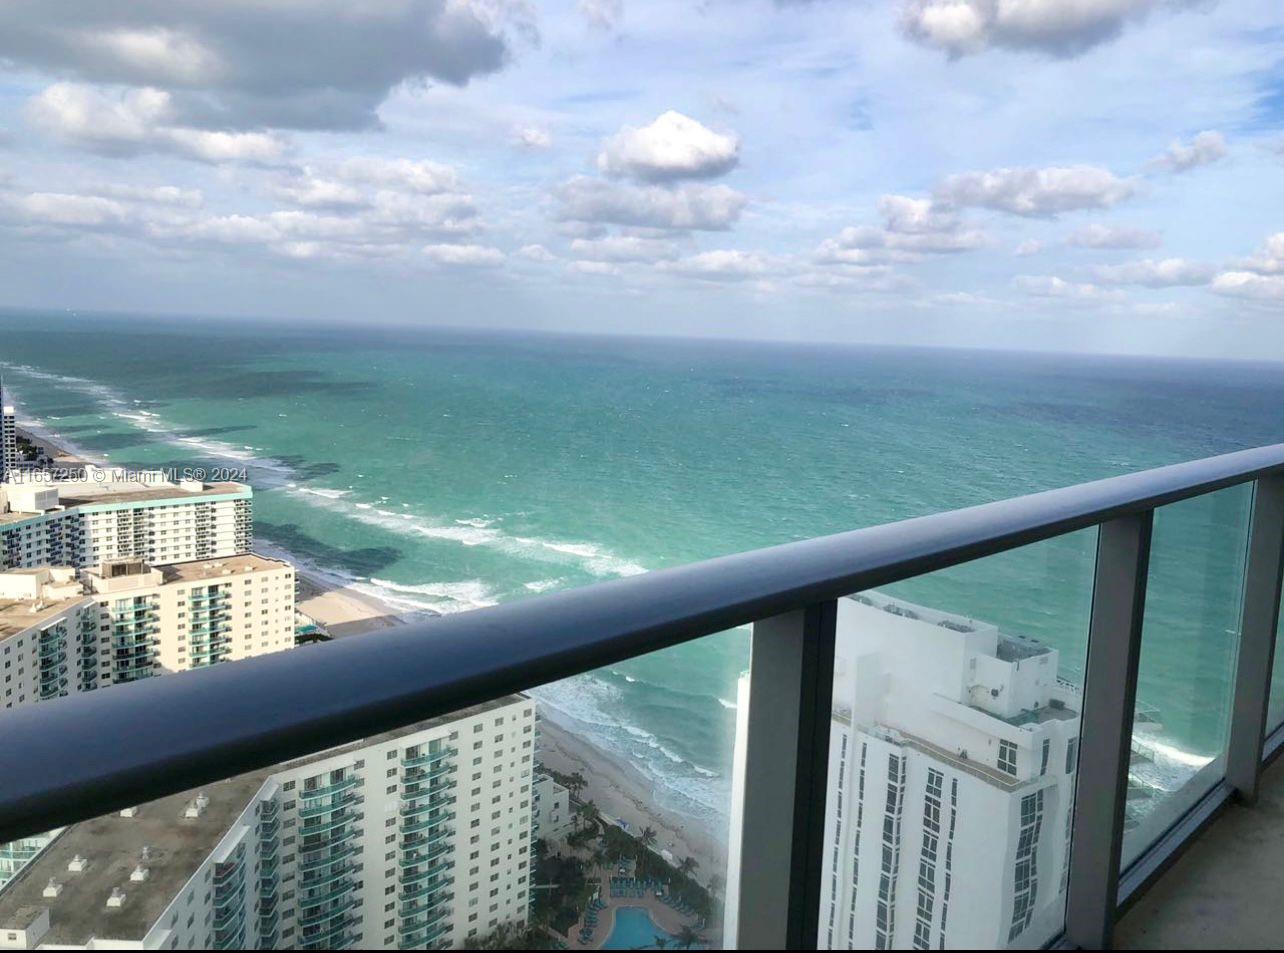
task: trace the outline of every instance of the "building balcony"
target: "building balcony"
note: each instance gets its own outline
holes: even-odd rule
[[[711,782],[730,796],[725,932],[708,945],[782,949],[843,945],[850,910],[858,909],[856,946],[1105,947],[1200,939],[1244,945],[1274,945],[1279,930],[1253,933],[1252,912],[1273,916],[1273,773],[1261,774],[1284,732],[1284,675],[1273,677],[1284,549],[1284,445],[1251,450],[611,581],[373,633],[30,709],[0,734],[0,763],[24,765],[0,786],[0,841],[19,838],[249,772],[434,719],[710,636],[748,648],[748,668],[735,706],[736,748],[730,775]],[[402,865],[395,900],[412,925],[401,937],[417,945],[437,942],[442,899],[453,891],[450,854],[413,841],[414,863]],[[314,949],[352,941],[354,900],[327,888],[290,941]],[[430,790],[403,798],[393,827],[378,834],[439,836],[454,813]],[[321,812],[327,823],[301,827],[301,852],[315,854],[356,834],[351,807]],[[845,836],[862,831],[859,889],[846,854],[827,864],[832,803],[842,803]],[[867,902],[820,914],[834,884]],[[907,585],[918,604],[882,592]],[[505,748],[526,740],[503,726]],[[1072,677],[1077,693],[1057,687],[1056,677]],[[1213,914],[1227,934],[1210,933]],[[950,927],[943,927],[946,884]]]
[[[305,915],[301,914],[297,919],[298,927],[303,928],[327,924],[336,918],[340,918],[357,905],[357,900],[350,898],[336,904],[318,909]]]
[[[450,747],[445,747],[437,751],[423,753],[413,757],[403,758],[401,763],[404,768],[415,768],[432,766],[437,762],[457,755],[457,749]],[[452,770],[454,766],[442,766]]]
[[[346,776],[340,780],[312,788],[298,790],[299,798],[309,800],[337,795],[356,787],[360,784],[360,778],[356,776]]]
[[[301,875],[331,867],[358,853],[358,848],[350,844],[345,844],[336,850],[326,850],[322,856],[305,860],[301,854],[298,864],[298,870]]]

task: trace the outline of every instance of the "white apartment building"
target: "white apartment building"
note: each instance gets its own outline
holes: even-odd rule
[[[170,482],[158,474],[141,474],[127,480],[115,479],[112,472],[89,468],[84,480],[45,481],[42,474],[10,474],[9,481],[0,486],[0,568],[29,568],[50,565],[69,565],[81,570],[110,559],[134,556],[154,565],[230,556],[249,552],[252,542],[252,491],[248,485],[233,483]]]
[[[825,880],[819,919],[819,946],[837,949],[985,949],[1041,946],[1059,931],[1063,917],[1079,721],[1077,690],[1057,678],[1058,653],[1037,642],[1001,633],[996,626],[869,593],[839,600],[824,858]],[[738,730],[736,790],[743,779],[743,718]],[[730,871],[737,871],[739,846],[733,837]],[[741,686],[741,713],[747,712],[748,680]]]
[[[507,923],[525,924],[529,909],[535,702],[524,696],[514,695],[273,768],[242,776],[67,828],[0,893],[0,949],[236,949],[249,948],[344,949],[450,948]]]
[[[9,708],[145,678],[286,649],[294,646],[294,569],[290,564],[251,553],[227,558],[152,567],[136,559],[112,560],[82,574],[83,583],[69,566],[0,571],[0,708]]]
[[[574,827],[574,817],[571,810],[569,790],[555,781],[549,774],[539,774],[535,779],[533,786],[533,807],[532,814],[534,837],[549,840],[558,840],[571,833]]]
[[[10,473],[18,467],[18,453],[15,408],[4,403],[3,385],[0,381],[0,483],[4,482]]]

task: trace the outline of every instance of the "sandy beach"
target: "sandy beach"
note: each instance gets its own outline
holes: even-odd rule
[[[726,849],[723,844],[678,813],[666,810],[656,804],[651,783],[641,771],[623,759],[588,742],[555,723],[546,714],[540,724],[540,738],[537,761],[565,775],[579,771],[588,783],[580,794],[581,799],[593,802],[604,816],[625,822],[630,833],[636,834],[649,825],[657,834],[655,849],[667,852],[677,863],[690,856],[699,863],[695,878],[705,884],[713,873],[725,877]]]

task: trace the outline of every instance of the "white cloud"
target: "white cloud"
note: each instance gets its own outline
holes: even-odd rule
[[[668,272],[709,281],[737,281],[763,279],[779,275],[789,270],[790,264],[787,259],[759,252],[729,249],[702,252],[673,262],[662,263],[659,267]]]
[[[1117,36],[1130,20],[1140,20],[1153,10],[1162,7],[1176,8],[1188,4],[1189,0],[909,0],[902,9],[901,27],[906,36],[919,43],[945,51],[952,57],[974,54],[991,47],[1023,51],[1034,51],[1062,57],[1073,56]]]
[[[401,191],[421,193],[427,195],[455,191],[459,186],[458,174],[453,167],[426,160],[413,160],[405,158],[389,159],[366,157],[356,157],[339,162],[335,171],[337,177],[346,182],[380,186]]]
[[[131,217],[127,206],[118,201],[100,196],[44,192],[37,192],[23,195],[9,195],[0,197],[0,207],[9,213],[8,217],[21,224],[95,228],[125,224]]]
[[[513,129],[513,140],[515,144],[530,149],[549,149],[553,143],[551,134],[543,129],[531,126],[521,126]]]
[[[1120,292],[1104,289],[1094,284],[1069,282],[1057,276],[1047,275],[1040,276],[1022,275],[1013,279],[1014,286],[1028,295],[1036,297],[1058,299],[1073,303],[1094,303],[1123,300]]]
[[[578,9],[591,28],[602,30],[614,30],[622,23],[624,15],[624,7],[623,0],[578,0]]]
[[[579,274],[612,277],[619,276],[621,272],[618,266],[606,262],[577,260],[570,263],[568,269]]]
[[[283,139],[270,133],[218,131],[175,125],[171,94],[165,91],[149,88],[126,90],[115,96],[87,86],[65,82],[51,85],[28,102],[26,113],[31,122],[66,143],[106,154],[129,155],[145,152],[167,152],[210,163],[234,161],[267,162],[279,158],[287,148]]]
[[[566,183],[555,192],[560,204],[559,217],[576,222],[603,223],[677,230],[726,230],[737,221],[746,203],[746,197],[728,186],[687,183],[671,188],[656,186],[635,186],[610,183],[580,175]]]
[[[1117,177],[1108,170],[1100,167],[1080,165],[1068,167],[1026,168],[1002,168],[990,171],[968,172],[947,177],[935,192],[937,200],[947,205],[983,207],[1029,217],[1052,217],[1067,211],[1110,208],[1135,192],[1135,183]]]
[[[425,246],[422,250],[423,254],[438,264],[465,267],[495,267],[501,265],[505,259],[503,253],[496,248],[472,244],[434,244]]]
[[[1265,275],[1243,271],[1228,271],[1216,276],[1210,285],[1213,291],[1222,295],[1274,303],[1284,303],[1284,275]]]
[[[664,182],[687,178],[710,178],[724,174],[735,166],[739,157],[739,138],[732,134],[721,134],[678,112],[669,110],[648,125],[639,128],[627,127],[605,142],[597,160],[598,170],[608,175],[633,178],[648,182]]]
[[[556,260],[558,257],[541,244],[528,244],[523,246],[519,249],[517,254],[521,257],[531,261],[540,262],[550,262]]]
[[[70,76],[90,84],[160,89],[172,94],[175,125],[240,131],[266,128],[343,129],[377,128],[379,106],[391,91],[406,83],[429,80],[459,86],[503,68],[511,59],[516,45],[511,37],[536,38],[533,9],[521,0],[370,0],[356,5],[347,0],[212,3],[205,0],[131,0],[127,3],[8,0],[0,6],[0,60],[37,73]]]
[[[1148,166],[1153,169],[1179,173],[1216,162],[1229,154],[1224,136],[1219,132],[1210,130],[1199,133],[1187,144],[1175,140],[1165,152],[1151,161]]]
[[[1267,275],[1284,274],[1284,232],[1279,232],[1267,237],[1261,250],[1254,256],[1239,263],[1239,269]]]
[[[1153,288],[1206,285],[1216,272],[1215,266],[1179,258],[1169,258],[1160,260],[1143,260],[1114,265],[1101,266],[1093,270],[1094,276],[1101,282],[1118,285],[1138,285]]]
[[[1071,233],[1066,240],[1068,244],[1079,247],[1097,249],[1135,249],[1159,247],[1162,243],[1162,237],[1157,231],[1127,226],[1116,226],[1094,223],[1082,227]]]
[[[680,252],[673,241],[633,236],[609,236],[598,239],[574,239],[571,244],[571,251],[578,259],[618,262],[648,262],[676,258]]]
[[[1041,253],[1045,248],[1045,242],[1035,239],[1028,239],[1019,243],[1013,250],[1013,254],[1019,257],[1025,257]]]
[[[866,266],[885,263],[918,261],[925,255],[949,254],[973,250],[988,245],[988,236],[981,230],[965,227],[953,209],[943,207],[929,199],[918,199],[901,195],[885,195],[879,199],[878,208],[883,220],[882,227],[867,225],[846,227],[835,236],[822,242],[813,256],[818,263]]]

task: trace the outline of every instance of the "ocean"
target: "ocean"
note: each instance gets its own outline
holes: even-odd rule
[[[687,562],[1284,440],[1284,365],[986,352],[384,328],[362,319],[345,328],[169,318],[7,312],[0,316],[0,371],[25,423],[94,458],[124,466],[246,467],[255,491],[255,538],[306,567],[370,592],[404,611],[456,612]],[[1153,734],[1156,791],[1175,789],[1222,746],[1248,492],[1229,490],[1159,515],[1139,696]],[[736,680],[747,665],[747,632],[737,630],[538,690],[552,717],[634,763],[655,781],[657,799],[717,833],[725,821]],[[1059,648],[1062,674],[1074,681],[1082,672],[1094,536],[1086,532],[893,588],[916,601],[989,621]]]

